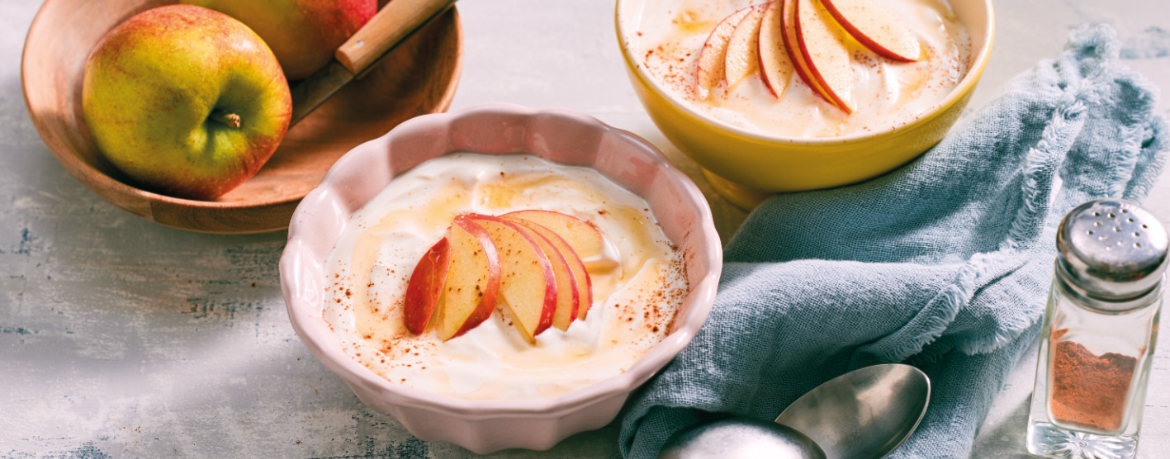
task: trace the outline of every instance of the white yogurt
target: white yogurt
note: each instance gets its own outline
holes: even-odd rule
[[[554,397],[623,372],[665,336],[688,289],[679,252],[660,230],[645,201],[591,169],[558,165],[532,156],[493,156],[464,153],[435,158],[398,177],[349,221],[327,262],[328,287],[323,315],[350,356],[390,381],[418,389],[470,399],[509,399]],[[603,254],[584,261],[592,278],[594,301],[585,321],[576,321],[565,331],[552,327],[538,336],[536,345],[528,344],[500,312],[462,336],[443,342],[432,330],[415,337],[403,325],[402,298],[412,270],[426,249],[444,236],[454,216],[465,213],[497,215],[524,209],[554,210],[593,223],[604,236],[607,247]]]
[[[748,0],[677,0],[644,2],[642,11],[632,16],[627,45],[638,65],[644,69],[673,97],[689,108],[735,126],[762,134],[798,138],[824,138],[883,130],[908,123],[939,104],[954,89],[969,70],[971,59],[971,43],[966,29],[957,19],[946,0],[872,0],[900,21],[923,44],[924,58],[918,62],[903,63],[880,57],[849,37],[846,42],[851,58],[854,81],[850,98],[857,104],[854,113],[848,115],[822,98],[793,71],[786,90],[780,99],[774,98],[756,72],[729,89],[721,83],[705,98],[700,97],[694,86],[694,74],[700,50],[710,33],[722,19],[740,9],[759,2]]]

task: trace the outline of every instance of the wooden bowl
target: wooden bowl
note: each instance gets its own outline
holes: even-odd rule
[[[419,115],[445,111],[454,94],[462,67],[462,27],[457,12],[453,9],[396,48],[361,79],[353,82],[291,129],[269,162],[254,176],[234,190],[212,201],[181,199],[139,189],[104,158],[90,138],[81,111],[82,78],[88,56],[97,41],[111,29],[136,13],[176,1],[156,0],[46,0],[38,13],[27,35],[22,62],[22,85],[27,108],[36,129],[54,156],[73,176],[103,199],[135,215],[171,227],[208,233],[255,233],[287,229],[293,211],[304,196],[316,187],[337,158],[362,143],[380,136],[403,121]]]

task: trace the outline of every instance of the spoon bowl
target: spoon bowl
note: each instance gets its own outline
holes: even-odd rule
[[[784,425],[745,418],[729,418],[689,429],[676,434],[668,441],[658,459],[705,459],[709,458],[738,459],[770,458],[775,459],[826,459],[826,455],[814,441],[805,435]]]
[[[901,364],[886,364],[867,367],[847,373],[824,383],[796,400],[776,419],[776,423],[790,427],[806,435],[820,445],[828,459],[864,459],[885,457],[903,443],[917,427],[925,414],[930,397],[930,380],[923,372],[912,366]]]

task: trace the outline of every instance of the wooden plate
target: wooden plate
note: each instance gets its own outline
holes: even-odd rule
[[[117,207],[157,223],[186,230],[215,233],[258,233],[287,228],[293,211],[302,198],[318,185],[335,160],[362,142],[381,136],[398,124],[414,116],[445,111],[454,95],[462,65],[462,29],[457,12],[452,10],[403,43],[361,79],[353,82],[290,130],[270,161],[250,180],[214,201],[187,200],[140,190],[103,157],[89,137],[81,110],[81,91],[84,68],[91,49],[106,32],[136,13],[174,2],[163,0],[46,0],[34,20],[25,43],[22,62],[22,85],[28,112],[42,139],[59,162],[86,187]]]

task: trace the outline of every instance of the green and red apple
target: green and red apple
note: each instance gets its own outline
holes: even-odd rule
[[[275,57],[262,40],[244,24],[221,13],[195,6],[173,5],[152,9],[134,16],[110,31],[95,47],[86,66],[82,92],[83,115],[90,135],[98,148],[115,167],[146,188],[184,198],[211,199],[228,192],[255,174],[272,155],[288,129],[291,113],[291,100],[287,82]]]
[[[377,8],[377,0],[183,0],[184,3],[206,7],[226,14],[241,21],[262,37],[275,54],[289,80],[298,80],[307,77],[327,63],[341,45],[375,15]]]

